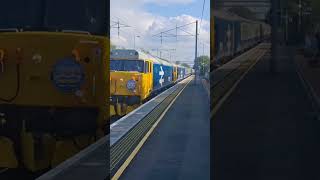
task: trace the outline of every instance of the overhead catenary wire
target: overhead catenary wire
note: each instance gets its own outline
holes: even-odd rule
[[[196,23],[196,22],[197,21],[193,22],[178,26],[178,24],[176,24],[175,28],[170,29],[163,31],[160,32],[152,36],[153,37],[160,37],[161,46],[163,45],[164,39],[162,38],[175,38],[176,43],[175,47],[174,55],[173,55],[177,60],[176,54],[177,56],[177,49],[178,37],[184,37],[197,36],[183,29],[181,29],[190,25],[192,25]],[[177,30],[185,32],[187,34],[179,34]],[[169,52],[171,60],[172,56],[171,52]],[[171,31],[175,31],[175,34],[171,33]],[[160,50],[160,57],[161,55],[162,54]],[[157,53],[159,51],[158,49]]]
[[[183,27],[191,25],[196,23],[196,21],[193,22],[179,26],[176,27],[165,31],[163,31],[154,35],[153,36],[153,37],[156,36],[160,35],[164,33],[169,32],[173,30],[180,29]]]
[[[160,41],[162,46],[164,39],[162,38],[170,37],[174,37],[176,41],[177,44],[178,40],[177,37],[181,37],[196,36],[196,35],[189,32],[181,28],[185,27],[195,24],[196,24],[197,21],[196,21],[182,25],[178,26],[177,23],[175,28],[172,28],[164,31],[162,31],[156,34],[152,35],[152,37],[160,37]],[[188,34],[178,34],[178,30],[186,33]],[[173,31],[174,29],[176,34],[170,34],[168,33],[171,31]],[[165,34],[169,34],[170,35],[169,36],[163,35]]]
[[[202,23],[204,11],[205,3],[207,1],[203,0],[203,4],[202,8],[201,19],[199,29],[199,33],[200,35],[200,31]]]
[[[178,41],[178,37],[182,37],[181,40],[183,40],[185,36],[186,37],[192,37],[196,36],[193,32],[193,34],[184,28],[188,26],[196,23],[196,21],[188,23],[181,25],[175,24],[175,27],[158,33],[153,35],[148,35],[148,37],[160,37],[161,39],[161,46],[159,47],[166,48],[164,47],[172,48],[171,44],[168,45],[166,40],[163,39],[171,38],[175,38],[176,40],[176,46],[175,51],[172,51],[164,53],[163,55],[170,57],[170,59],[178,59],[177,54],[179,50],[177,43]],[[111,29],[118,29],[118,38],[120,35],[120,33],[124,33],[127,37],[130,33],[126,33],[127,29],[124,27],[130,27],[130,31],[134,31],[133,34],[136,35],[136,32],[134,27],[129,24],[125,23],[122,19],[118,18],[112,18],[110,25]],[[163,49],[159,49],[158,52],[158,56],[160,51],[164,51]],[[156,48],[154,46],[146,49],[149,50],[152,48]],[[207,44],[209,44],[206,42],[202,42]],[[165,42],[166,45],[162,44]],[[174,30],[176,31],[174,33],[173,29]],[[160,52],[161,55],[163,53],[161,52]]]

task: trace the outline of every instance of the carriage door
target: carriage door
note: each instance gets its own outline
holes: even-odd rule
[[[151,62],[149,61],[145,61],[145,80],[144,78],[145,86],[145,90],[146,94],[149,94],[152,90],[152,83],[153,83],[151,67]]]
[[[174,81],[173,79],[174,82],[177,81],[178,77],[178,73],[177,66],[174,66],[174,70],[173,75]]]

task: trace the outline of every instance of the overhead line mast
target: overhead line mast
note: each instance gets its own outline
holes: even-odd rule
[[[119,17],[117,21],[111,21],[114,23],[111,27],[110,25],[110,28],[116,28],[117,29],[118,39],[120,36],[120,28],[132,27],[126,24],[122,23],[120,23]]]
[[[160,37],[161,46],[163,43],[163,38],[166,37],[175,37],[177,42],[178,35],[179,36],[184,36],[186,37],[191,36],[189,37],[195,36],[195,60],[193,61],[196,61],[198,53],[197,51],[198,37],[199,33],[198,32],[198,20],[196,20],[196,21],[179,26],[177,24],[176,27],[165,31],[162,31],[152,36],[153,37]],[[196,26],[196,34],[191,33],[181,28],[195,24]],[[180,35],[178,34],[178,30],[179,30],[183,32],[187,34],[184,35]],[[168,32],[175,30],[175,34],[171,34]],[[160,50],[160,54],[161,56],[161,52]]]
[[[197,78],[199,71],[198,73],[199,69],[199,62],[197,61],[198,51],[197,53],[198,38],[198,21],[196,21],[196,31],[195,46],[195,61],[194,59],[195,63],[194,61],[195,67],[195,83],[197,83]]]

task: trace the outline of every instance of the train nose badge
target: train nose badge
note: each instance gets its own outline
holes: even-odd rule
[[[82,66],[77,62],[74,59],[66,58],[59,61],[54,65],[53,70],[51,74],[51,79],[56,88],[65,93],[74,93],[81,89],[82,85],[84,84],[85,76],[84,70]]]
[[[42,62],[42,56],[39,54],[37,53],[32,56],[32,60],[33,60],[35,64],[38,64]]]

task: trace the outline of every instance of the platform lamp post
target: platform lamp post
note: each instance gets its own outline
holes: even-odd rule
[[[198,21],[196,21],[196,27],[195,42],[195,79],[194,81],[196,85],[197,83],[197,78],[199,71],[198,73],[199,69],[198,56]]]

